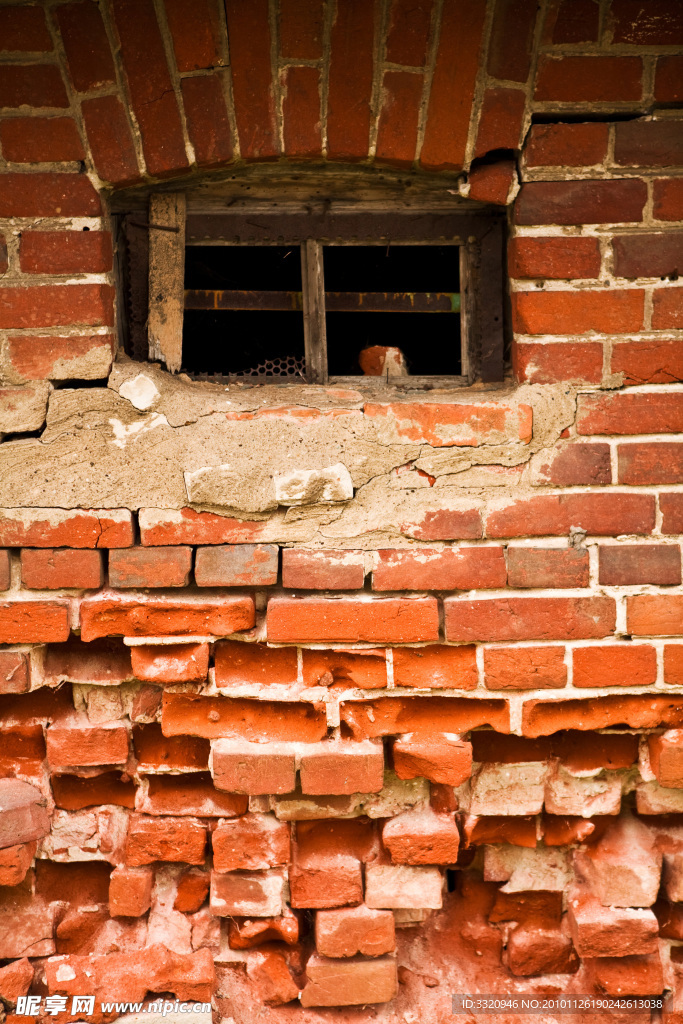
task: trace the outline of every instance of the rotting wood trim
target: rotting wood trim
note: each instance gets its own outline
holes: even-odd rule
[[[301,259],[306,377],[310,384],[323,384],[327,382],[328,372],[323,261],[323,247],[319,241],[309,238],[301,246]]]
[[[149,359],[162,359],[169,371],[175,373],[180,370],[182,362],[182,342],[183,328],[186,198],[184,193],[155,193],[150,197],[149,216],[149,303],[148,329]]]

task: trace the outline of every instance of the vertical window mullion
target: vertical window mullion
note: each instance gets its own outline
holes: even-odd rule
[[[306,239],[301,245],[302,295],[306,368],[306,376],[309,383],[322,385],[328,381],[325,309],[325,294],[322,244],[314,239]]]

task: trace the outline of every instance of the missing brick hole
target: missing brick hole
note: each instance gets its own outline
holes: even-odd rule
[[[67,389],[72,389],[76,388],[80,390],[91,388],[106,388],[108,383],[108,377],[91,380],[85,380],[77,378],[71,378],[52,381],[53,388],[56,390]]]
[[[504,148],[499,148],[487,152],[483,155],[476,158],[472,162],[471,168],[491,165],[502,162],[511,160],[516,161],[519,154],[519,150]]]
[[[446,879],[447,891],[452,892],[456,891],[457,887],[458,871],[451,869],[446,869]]]
[[[19,441],[31,439],[40,438],[42,433],[42,426],[40,429],[32,431],[9,433],[2,435],[2,442],[5,443],[12,441]]]
[[[549,125],[562,124],[603,123],[623,122],[641,119],[650,112],[642,110],[637,112],[594,112],[586,111],[575,114],[565,112],[549,113],[533,113],[531,119],[531,124],[545,124]]]

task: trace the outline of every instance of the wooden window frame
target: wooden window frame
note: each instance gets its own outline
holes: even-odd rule
[[[135,358],[162,361],[171,373],[181,370],[185,247],[191,245],[300,245],[301,251],[306,378],[308,383],[358,385],[378,382],[376,377],[328,377],[322,256],[324,245],[452,245],[459,248],[461,311],[461,376],[388,377],[386,383],[404,387],[465,386],[478,379],[486,383],[502,381],[504,370],[504,218],[498,210],[468,211],[461,207],[416,209],[408,206],[378,209],[376,204],[323,203],[314,208],[292,203],[242,205],[233,211],[228,204],[204,212],[187,209],[185,194],[177,192],[151,193],[147,217],[131,213],[120,220],[128,254],[126,269],[128,349]],[[256,382],[287,383],[283,378],[248,378]]]

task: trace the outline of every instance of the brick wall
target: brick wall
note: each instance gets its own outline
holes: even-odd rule
[[[225,1021],[450,1021],[452,992],[675,996],[664,1024],[683,1020],[683,594],[680,543],[683,519],[683,243],[682,8],[676,0],[336,0],[84,0],[0,5],[0,962],[0,995],[11,1021],[20,996],[66,996],[69,1021],[72,995],[136,1001],[153,992],[212,1004]],[[244,174],[258,161],[304,174],[324,162],[426,177],[463,196],[508,207],[512,366],[504,386],[408,398],[381,389],[226,389],[190,383],[121,354],[109,197],[122,187]]]

